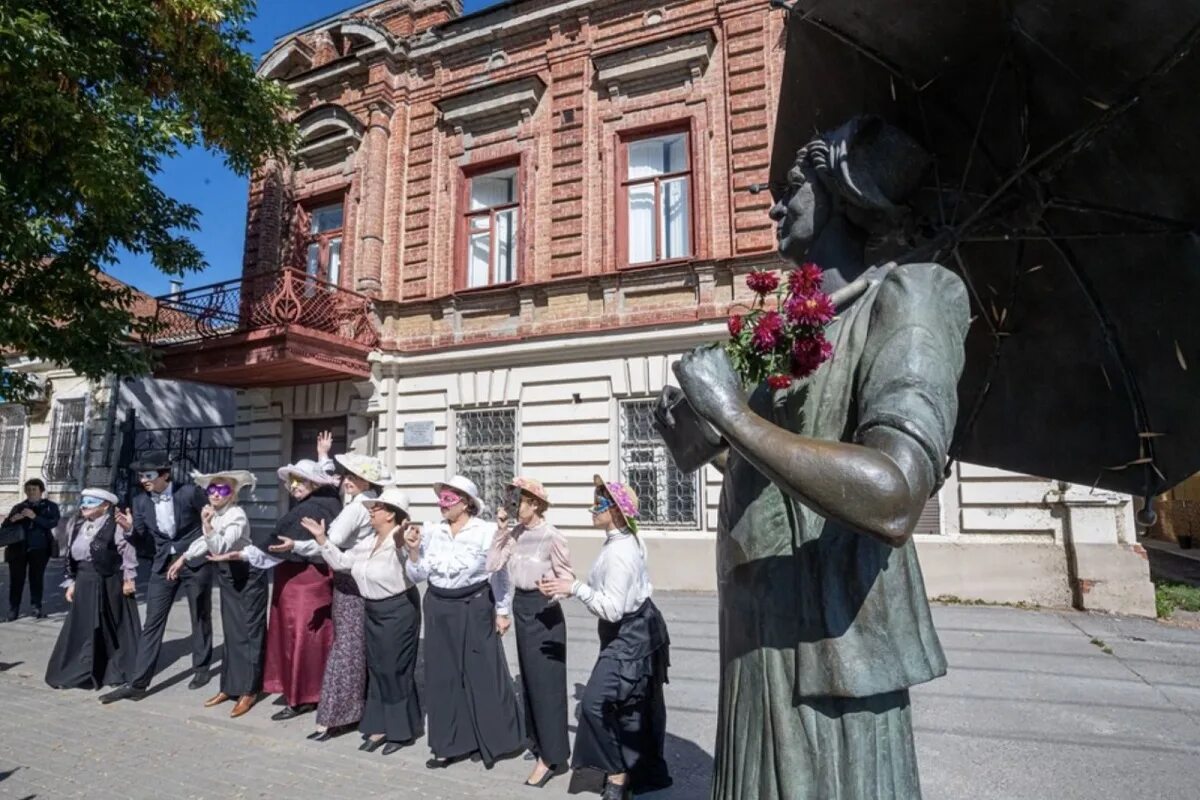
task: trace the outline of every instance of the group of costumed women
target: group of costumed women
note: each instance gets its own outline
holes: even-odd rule
[[[419,526],[410,519],[408,494],[395,487],[379,458],[349,454],[329,458],[331,436],[321,435],[316,460],[300,460],[277,471],[293,502],[272,530],[252,531],[238,494],[255,483],[253,474],[240,470],[193,475],[194,486],[171,490],[168,474],[153,469],[139,475],[153,502],[123,513],[114,495],[99,489],[84,490],[79,513],[69,526],[67,597],[71,607],[48,667],[46,681],[55,688],[121,686],[100,699],[107,702],[145,695],[162,634],[142,630],[134,597],[140,529],[154,531],[157,547],[153,583],[198,582],[205,569],[219,588],[224,641],[219,691],[203,704],[211,709],[231,700],[233,718],[248,713],[263,694],[280,694],[283,704],[271,719],[288,720],[316,710],[312,741],[326,742],[357,727],[364,751],[396,752],[427,732],[433,770],[473,757],[487,766],[528,749],[536,761],[526,784],[539,787],[571,768],[604,772],[606,800],[671,784],[663,750],[669,640],[665,622],[652,600],[644,546],[637,534],[638,498],[629,486],[596,478],[592,518],[606,539],[586,581],[576,580],[564,535],[546,520],[551,498],[541,482],[524,476],[512,479],[513,514],[501,507],[489,523],[476,484],[461,475],[433,486],[442,519]],[[566,623],[560,600],[576,596],[599,620],[600,652],[581,700],[573,755],[567,729]],[[509,673],[501,638],[515,625],[520,694]],[[189,590],[195,642],[201,643],[207,598]],[[424,621],[424,703],[417,693],[417,654]],[[195,652],[193,689],[207,682],[207,654]],[[187,533],[186,508],[199,509],[194,534]]]

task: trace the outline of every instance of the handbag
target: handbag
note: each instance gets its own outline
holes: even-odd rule
[[[7,547],[19,543],[24,543],[25,539],[25,531],[23,525],[15,523],[8,523],[0,526],[0,547]]]

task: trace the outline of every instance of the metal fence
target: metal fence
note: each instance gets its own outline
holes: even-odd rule
[[[114,490],[119,497],[126,497],[134,489],[136,482],[131,472],[131,465],[147,455],[165,452],[171,461],[172,477],[176,485],[188,483],[193,470],[209,473],[230,469],[233,465],[233,450],[234,426],[195,426],[171,428],[137,429],[125,432],[125,437],[131,437],[131,441],[122,446]]]

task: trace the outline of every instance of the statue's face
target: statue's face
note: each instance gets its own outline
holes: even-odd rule
[[[805,164],[799,174],[793,174],[788,190],[769,211],[769,217],[777,223],[776,231],[778,252],[784,257],[797,264],[804,261],[809,248],[827,221],[830,211],[830,197],[811,165]]]

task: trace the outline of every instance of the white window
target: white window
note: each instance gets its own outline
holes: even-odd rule
[[[11,484],[20,482],[24,450],[26,423],[25,408],[20,404],[0,405],[0,483]]]
[[[65,482],[79,478],[82,455],[82,449],[86,410],[86,401],[82,398],[58,400],[55,404],[50,436],[49,448],[44,462],[43,473],[47,481],[56,482]]]
[[[456,470],[475,482],[487,507],[483,515],[490,517],[498,506],[506,501],[506,486],[516,474],[517,458],[516,415],[515,408],[461,411],[456,416]]]
[[[335,285],[339,284],[343,222],[343,202],[314,208],[309,214],[309,243],[307,248],[306,269],[309,276]]]
[[[625,400],[620,407],[620,466],[622,480],[638,494],[641,525],[657,528],[699,529],[700,507],[699,472],[689,476],[680,471],[653,425],[653,411],[657,400]]]
[[[466,287],[473,288],[517,281],[519,204],[518,197],[518,168],[514,166],[469,177],[466,223]]]
[[[627,201],[627,263],[634,264],[683,258],[690,256],[690,174],[687,133],[677,133],[626,142],[627,174],[623,177]]]

